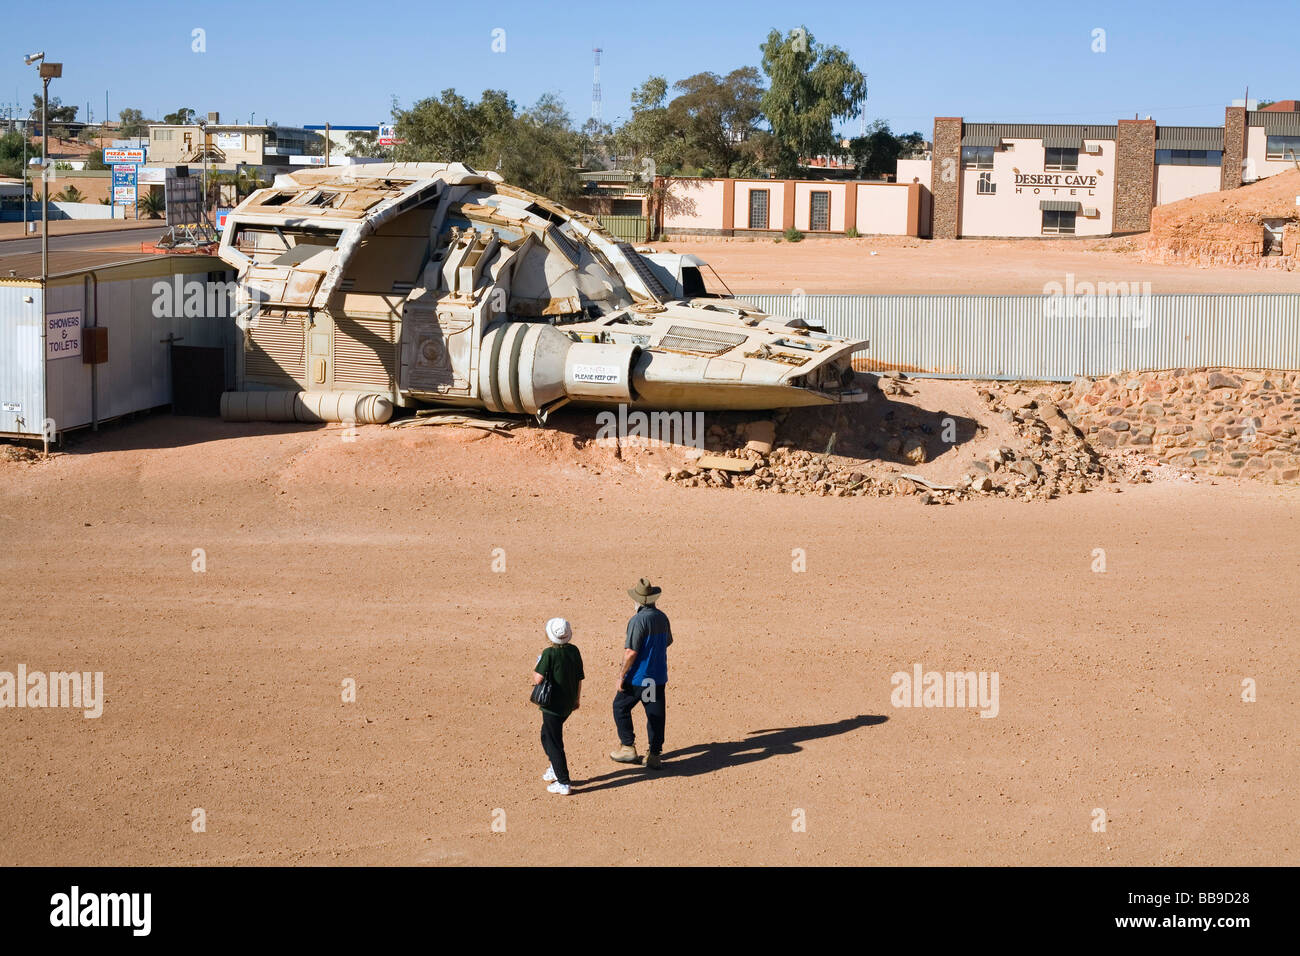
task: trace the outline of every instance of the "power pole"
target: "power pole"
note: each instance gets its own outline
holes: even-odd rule
[[[593,48],[594,58],[593,81],[591,118],[599,123],[601,119],[602,101],[600,78],[600,58],[603,48]]]

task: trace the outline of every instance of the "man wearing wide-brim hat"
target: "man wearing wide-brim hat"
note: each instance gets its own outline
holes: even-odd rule
[[[620,747],[609,754],[612,760],[622,763],[637,763],[641,759],[636,749],[633,723],[631,713],[638,703],[644,706],[647,718],[648,746],[645,767],[659,770],[664,740],[665,714],[664,693],[667,681],[666,650],[673,640],[669,618],[655,605],[662,590],[643,577],[628,593],[639,607],[628,622],[623,657],[613,711]]]

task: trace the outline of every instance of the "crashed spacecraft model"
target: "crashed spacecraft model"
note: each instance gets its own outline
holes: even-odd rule
[[[218,254],[240,274],[237,302],[246,345],[239,366],[240,391],[222,397],[227,418],[383,421],[395,406],[438,404],[544,416],[565,403],[677,410],[762,409],[866,400],[868,393],[856,384],[850,357],[868,343],[832,336],[797,319],[775,318],[738,299],[696,296],[699,282],[674,285],[656,263],[603,230],[596,220],[460,164],[402,163],[338,167],[283,174],[228,215]]]

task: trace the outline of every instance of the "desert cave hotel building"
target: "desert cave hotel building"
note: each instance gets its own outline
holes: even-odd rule
[[[1258,110],[1237,106],[1226,107],[1224,126],[1164,126],[1151,119],[1120,120],[1114,125],[970,123],[959,117],[936,117],[929,157],[899,159],[893,182],[848,181],[843,179],[672,179],[657,228],[665,235],[775,236],[790,227],[810,234],[908,235],[940,238],[987,237],[1100,236],[1148,231],[1152,208],[1196,195],[1230,189],[1294,168],[1300,153],[1300,101],[1286,100]]]
[[[931,160],[900,160],[897,179],[900,183],[919,182],[931,193],[930,234],[937,238],[977,237],[1100,236],[1146,231],[1150,226],[1152,208],[1192,196],[1229,189],[1294,168],[1300,153],[1300,102],[1287,100],[1256,111],[1240,106],[1227,106],[1223,127],[1162,126],[1151,119],[1120,120],[1114,125],[1055,125],[967,123],[960,117],[935,117]]]

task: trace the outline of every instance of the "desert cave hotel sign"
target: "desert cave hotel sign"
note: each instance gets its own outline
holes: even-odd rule
[[[1015,193],[1020,194],[1027,191],[1035,195],[1079,195],[1094,196],[1098,181],[1098,175],[1073,172],[1061,173],[1044,172],[1038,173],[1025,173],[1015,172],[1014,179]]]
[[[49,313],[46,317],[46,338],[47,360],[81,356],[81,311],[65,311]]]

